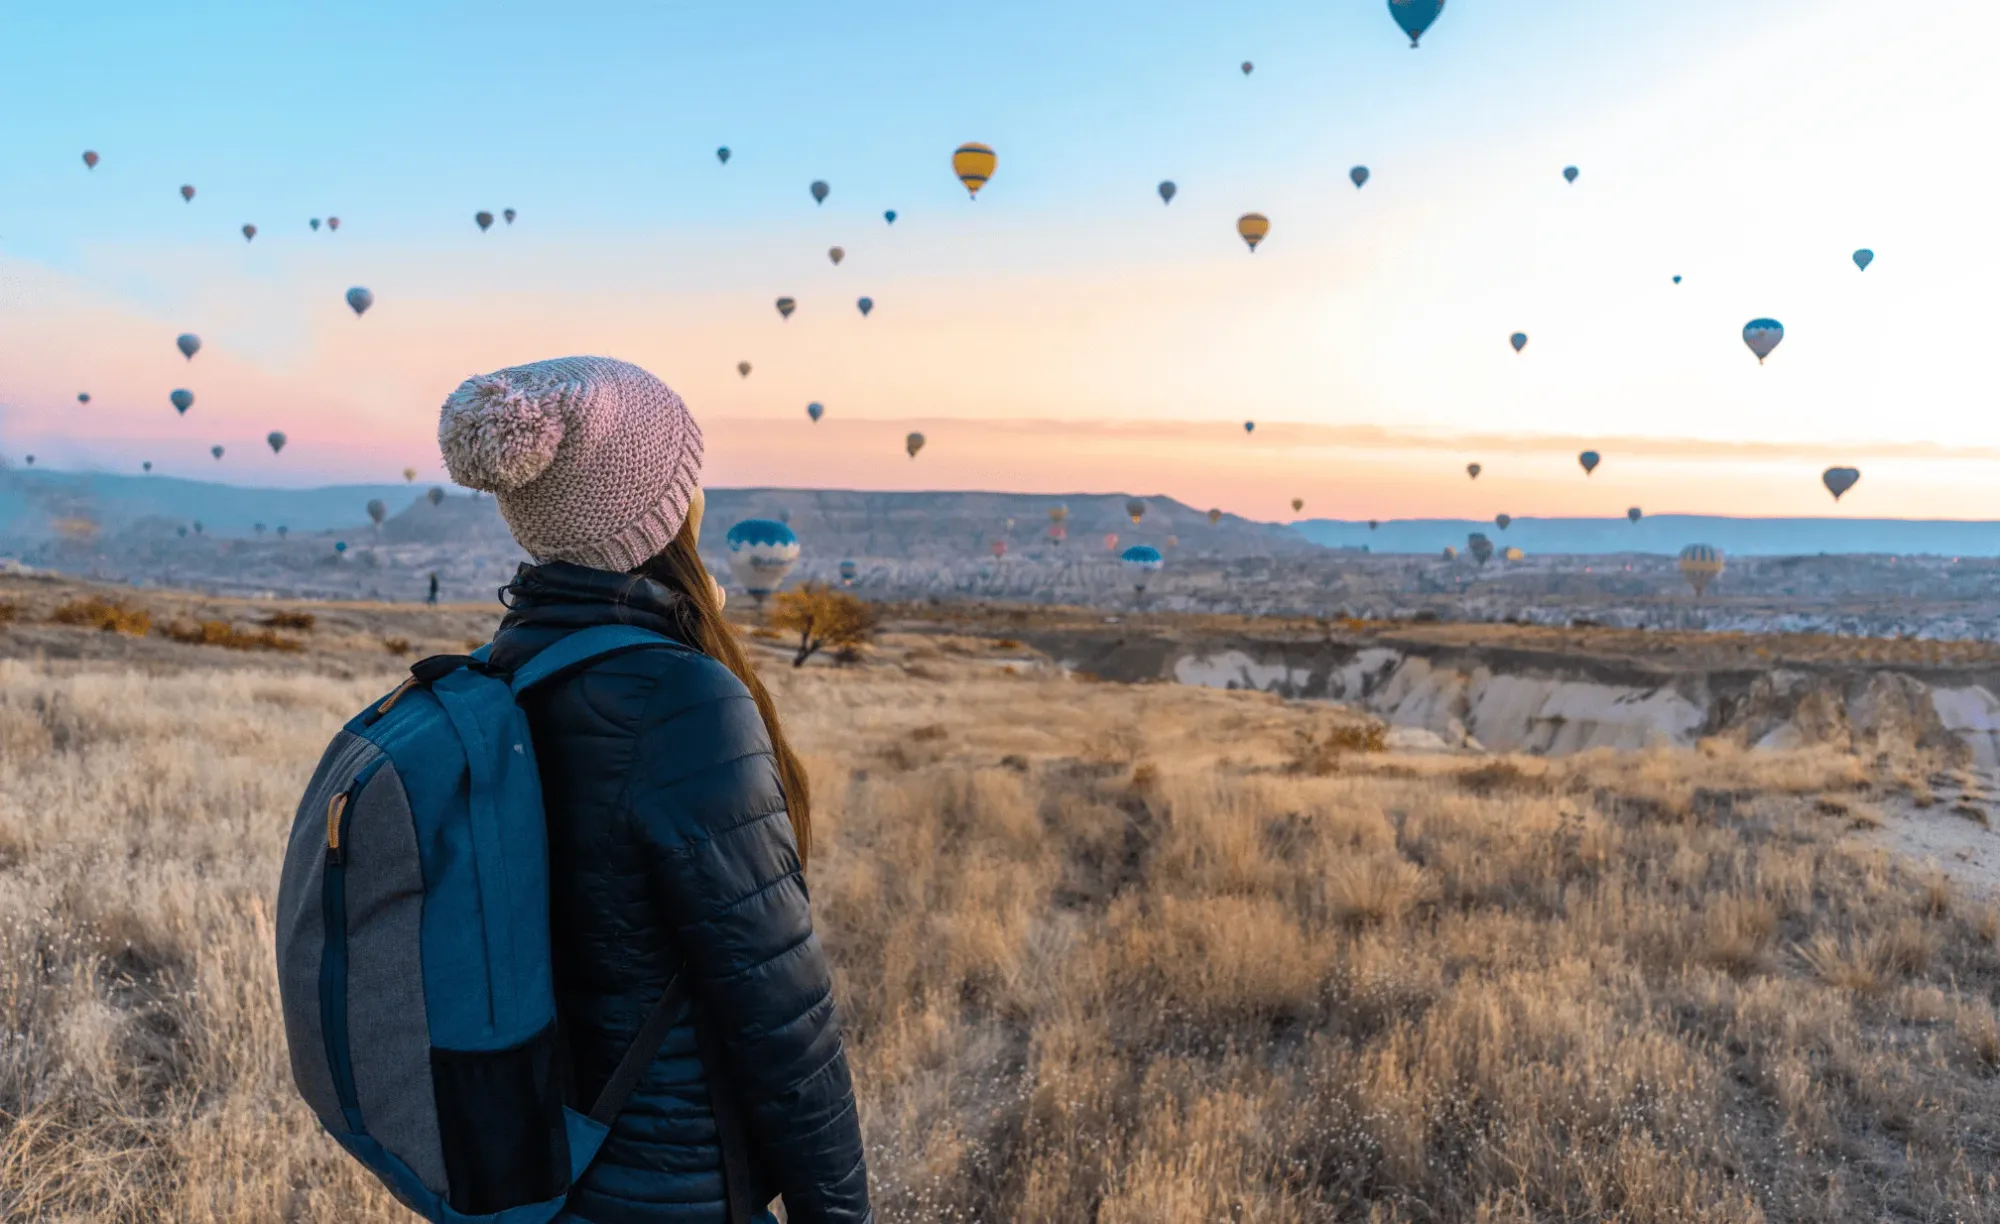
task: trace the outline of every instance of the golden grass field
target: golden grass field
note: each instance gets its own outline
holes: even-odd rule
[[[1999,908],[1886,856],[1856,831],[1897,784],[1851,756],[1703,750],[1559,759],[1387,754],[1357,717],[1259,694],[1081,682],[987,637],[892,635],[859,666],[766,667],[815,782],[815,913],[833,959],[883,1221],[1201,1224],[1224,1222],[2000,1220]],[[493,619],[476,609],[371,611],[326,608],[296,654],[133,637],[22,615],[0,631],[0,1219],[80,1221],[358,1221],[408,1218],[326,1139],[292,1093],[275,1003],[272,908],[280,850],[303,781],[338,722],[390,685],[403,664],[379,639],[406,637],[414,654],[455,647]],[[148,594],[162,624],[189,610]],[[243,605],[217,613],[260,628]]]

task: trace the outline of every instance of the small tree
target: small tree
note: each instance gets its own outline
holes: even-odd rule
[[[810,656],[825,647],[833,647],[843,661],[853,658],[870,640],[876,627],[877,615],[874,605],[843,591],[832,589],[822,583],[808,583],[796,589],[778,593],[772,602],[769,623],[775,629],[798,632],[800,639],[792,666],[801,667]]]

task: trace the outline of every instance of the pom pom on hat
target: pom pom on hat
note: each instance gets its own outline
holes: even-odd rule
[[[444,402],[438,440],[452,480],[465,487],[495,492],[516,490],[542,474],[554,460],[565,433],[561,401],[567,388],[559,384],[535,386],[525,380],[517,382],[507,376],[525,371],[503,371],[468,379]]]

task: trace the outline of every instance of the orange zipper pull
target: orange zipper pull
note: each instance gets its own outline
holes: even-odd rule
[[[344,792],[336,795],[329,801],[327,819],[327,861],[333,865],[340,865],[344,860],[344,854],[340,840],[340,822],[349,796]]]
[[[412,676],[407,678],[379,704],[376,710],[377,716],[384,715],[408,692],[419,683],[416,677]]]

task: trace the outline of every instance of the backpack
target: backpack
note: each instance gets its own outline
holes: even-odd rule
[[[547,830],[530,726],[519,700],[532,689],[611,656],[639,649],[689,649],[660,634],[611,624],[578,631],[548,646],[510,676],[486,663],[487,650],[422,659],[399,687],[348,722],[327,748],[301,800],[285,856],[278,897],[277,956],[282,1009],[294,1083],[327,1131],[413,1211],[435,1223],[541,1224],[559,1214],[687,998],[680,976],[674,978],[589,1110],[571,1108],[556,1012],[551,958]],[[734,1221],[746,1186],[739,1142],[723,1144]],[[713,1091],[721,1130],[741,1127],[728,1091]]]

